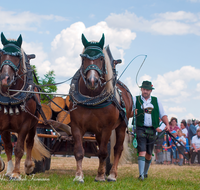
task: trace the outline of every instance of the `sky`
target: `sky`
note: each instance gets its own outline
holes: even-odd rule
[[[117,66],[119,76],[127,66],[131,61],[131,64],[122,76],[120,80],[126,84],[134,96],[141,94],[139,86],[141,85],[143,80],[150,80],[155,88],[151,95],[158,97],[163,106],[168,117],[177,117],[179,124],[182,119],[200,119],[200,114],[199,110],[200,102],[200,12],[200,0],[125,0],[121,1],[107,0],[97,1],[87,0],[81,1],[75,0],[71,1],[65,0],[39,0],[30,1],[20,0],[17,1],[11,0],[9,2],[0,0],[0,32],[3,32],[7,39],[17,39],[21,33],[23,40],[22,47],[27,54],[35,54],[36,58],[30,62],[36,66],[39,76],[42,77],[50,70],[54,70],[56,77],[56,82],[60,82],[72,77],[81,65],[81,61],[80,54],[83,49],[81,38],[82,32],[90,42],[92,40],[99,41],[103,33],[105,34],[105,46],[109,45],[114,58],[117,59],[122,59],[122,64]],[[69,90],[69,82],[58,86],[58,93],[63,93],[67,94]],[[137,77],[137,73],[145,57],[137,55],[148,55]]]

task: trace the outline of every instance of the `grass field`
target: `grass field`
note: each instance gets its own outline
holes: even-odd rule
[[[73,189],[87,190],[91,189],[97,190],[112,189],[116,190],[121,189],[163,189],[178,189],[182,190],[187,189],[189,190],[194,189],[200,189],[200,166],[177,166],[171,165],[169,166],[152,164],[149,171],[149,178],[144,181],[140,181],[137,179],[138,175],[138,168],[137,164],[127,164],[120,167],[119,165],[117,182],[93,182],[97,171],[98,163],[98,158],[84,158],[83,166],[84,176],[85,183],[81,184],[73,181],[75,173],[76,165],[74,157],[52,157],[51,169],[44,173],[40,173],[35,175],[29,176],[24,175],[24,158],[22,159],[21,170],[22,177],[22,181],[10,181],[4,176],[6,169],[1,174],[0,182],[1,186],[0,189],[35,189],[33,190],[42,189],[44,190],[49,189],[68,189],[75,190]],[[1,157],[6,160],[5,155]]]

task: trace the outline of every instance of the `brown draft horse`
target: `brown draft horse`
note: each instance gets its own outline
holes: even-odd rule
[[[0,132],[4,145],[5,150],[7,157],[8,163],[6,176],[10,177],[10,179],[19,180],[21,179],[20,174],[20,163],[21,159],[24,154],[24,148],[26,149],[25,172],[26,174],[30,174],[34,168],[34,162],[32,161],[32,157],[37,160],[41,160],[43,156],[50,157],[49,152],[43,147],[38,138],[36,132],[36,128],[38,120],[32,116],[28,113],[24,111],[20,105],[22,105],[32,114],[38,117],[38,112],[36,109],[36,99],[40,102],[39,96],[29,95],[24,96],[18,92],[9,92],[9,89],[13,89],[17,90],[26,89],[27,83],[26,85],[28,74],[25,62],[25,53],[21,47],[22,39],[21,34],[17,40],[7,40],[1,32],[1,40],[4,47],[0,52],[0,76],[1,80],[0,85],[0,105],[1,109],[0,114]],[[15,158],[15,166],[13,166],[12,159],[12,151],[13,149],[11,141],[11,131],[18,134],[17,144],[14,150]],[[2,159],[0,159],[0,166],[1,172],[4,168],[4,164]],[[15,111],[14,113],[13,108]]]
[[[109,141],[111,136],[112,130],[114,130],[116,135],[116,143],[114,147],[114,161],[111,169],[110,174],[107,178],[108,181],[116,181],[117,173],[117,168],[119,160],[121,155],[128,152],[128,146],[124,147],[123,145],[126,134],[126,128],[127,126],[125,122],[119,115],[119,111],[113,103],[106,106],[101,108],[89,106],[84,106],[83,103],[85,101],[80,102],[73,97],[73,92],[75,88],[75,94],[77,93],[76,89],[78,89],[78,94],[89,99],[88,102],[91,100],[95,100],[100,95],[104,100],[103,92],[113,95],[115,94],[119,104],[121,104],[121,100],[117,91],[117,88],[121,90],[122,98],[125,104],[126,112],[126,116],[128,120],[132,115],[132,107],[133,103],[131,94],[121,85],[113,86],[113,72],[109,57],[105,49],[102,44],[104,44],[104,34],[99,42],[88,42],[82,34],[82,41],[85,48],[82,55],[81,53],[82,61],[82,65],[80,69],[80,76],[77,85],[72,83],[70,91],[71,95],[71,99],[70,108],[75,107],[77,108],[70,113],[71,121],[70,125],[72,130],[72,134],[75,142],[74,149],[74,153],[77,165],[77,168],[74,180],[80,182],[84,182],[83,175],[82,166],[82,162],[84,155],[84,150],[82,144],[82,138],[84,134],[88,131],[94,133],[99,146],[99,150],[98,154],[99,160],[99,165],[97,175],[94,181],[105,181],[105,164],[107,156],[107,145]],[[100,56],[93,56],[91,59],[90,55],[95,54],[95,51],[98,53],[99,46],[92,54],[91,52],[87,53],[88,49],[91,50],[93,45],[100,46],[102,47],[102,52],[100,51]]]

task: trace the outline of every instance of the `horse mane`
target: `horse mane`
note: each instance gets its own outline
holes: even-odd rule
[[[18,40],[14,39],[8,39],[9,42],[16,42]]]
[[[23,67],[26,71],[27,67],[26,69],[25,59],[25,54],[23,48],[21,48],[22,59]]]
[[[108,81],[105,87],[108,92],[112,92],[113,94],[114,89],[113,84],[113,80],[109,80],[113,77],[113,72],[109,57],[106,50],[104,49],[106,48],[103,48],[103,52],[105,57],[103,58],[105,58],[105,62],[107,73],[106,75],[105,73],[105,77],[106,81]]]

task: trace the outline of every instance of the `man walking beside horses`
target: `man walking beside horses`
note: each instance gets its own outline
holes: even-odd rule
[[[133,98],[136,118],[136,133],[138,145],[137,149],[139,154],[138,158],[139,174],[139,178],[137,179],[143,180],[148,177],[148,171],[151,163],[152,153],[154,146],[154,145],[156,138],[156,131],[160,132],[158,128],[159,126],[159,118],[162,118],[161,119],[165,125],[166,125],[165,130],[169,130],[169,126],[168,119],[167,115],[165,113],[162,105],[156,97],[151,96],[151,93],[154,88],[153,87],[152,83],[149,81],[143,81],[142,86],[140,86],[142,94]]]

